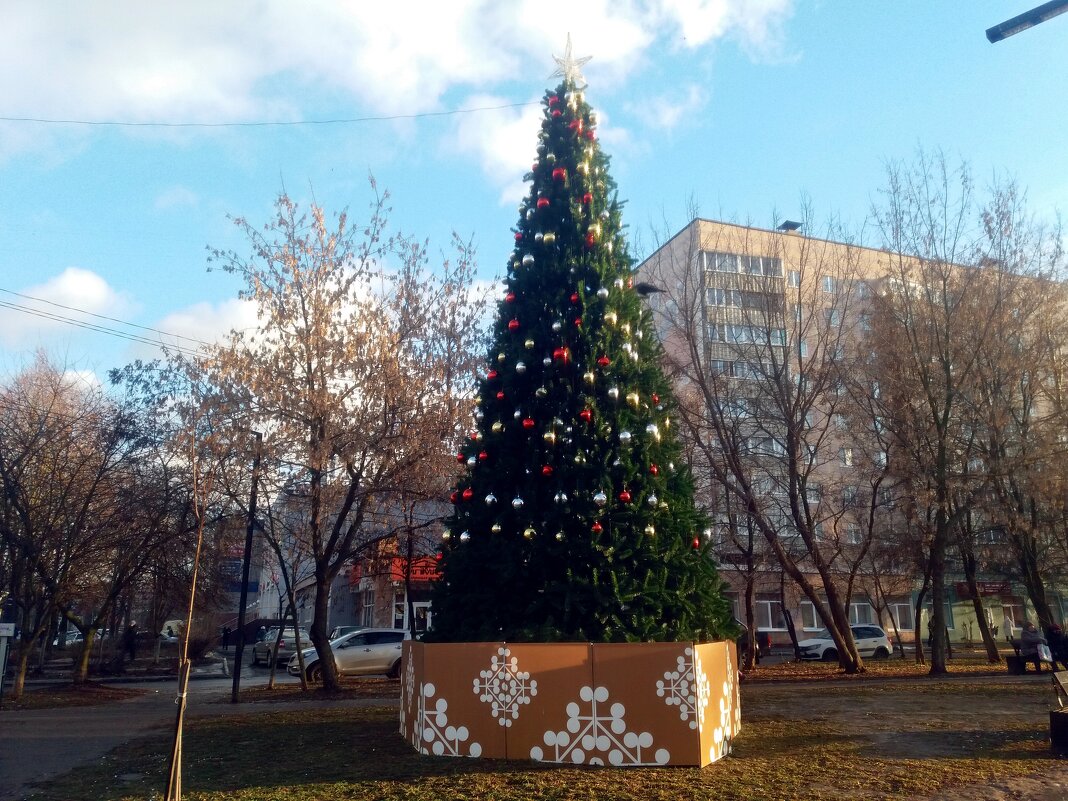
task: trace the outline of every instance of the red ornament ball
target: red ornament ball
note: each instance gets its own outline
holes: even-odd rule
[[[653,476],[658,475],[659,469],[657,465],[654,463],[650,465],[649,471]]]
[[[601,355],[597,360],[597,364],[602,367],[607,367],[610,363],[610,359],[605,355]]]
[[[440,551],[435,554],[435,559],[436,561],[440,561],[443,559],[443,555]]]
[[[565,169],[561,167],[553,168],[552,175],[552,179],[561,181],[566,178],[567,174]]]
[[[631,493],[625,489],[619,493],[619,500],[623,503],[630,503],[632,499]]]
[[[587,248],[592,248],[596,242],[595,237],[592,233],[586,235],[585,242]]]
[[[498,371],[492,368],[487,374],[487,380],[495,380],[498,376]]]
[[[577,305],[579,302],[579,296],[577,292],[576,293],[572,293],[570,297],[570,301],[573,305]]]
[[[524,235],[520,232],[515,232],[514,237],[515,241],[521,241]]]
[[[587,408],[580,411],[579,416],[584,422],[589,423],[592,421],[592,417],[593,415],[591,410]]]
[[[592,193],[586,192],[583,196],[582,200],[583,204],[588,205],[592,203],[593,197]]]
[[[554,109],[552,112],[552,116],[555,118],[562,116],[562,112],[558,109]]]
[[[595,133],[594,129],[590,128],[585,131],[587,139],[593,141],[595,138]]]
[[[551,476],[553,472],[553,468],[549,465],[545,465],[541,468],[541,472],[543,476],[547,477]]]
[[[465,500],[470,500],[473,496],[473,490],[470,488],[465,488],[462,493],[462,498]]]
[[[547,208],[550,204],[549,199],[544,197],[539,197],[537,201],[536,205],[538,209]]]
[[[657,393],[653,393],[651,397],[654,404],[658,404],[660,401],[659,395]]]
[[[505,302],[510,303],[515,302],[516,296],[514,292],[510,292],[505,295]]]
[[[603,527],[599,521],[595,521],[591,527],[591,531],[594,533],[600,533],[603,531]]]
[[[524,418],[522,422],[523,428],[528,429],[532,429],[535,425],[535,421],[531,418]]]
[[[462,463],[465,461],[465,457],[463,453],[461,452],[462,453],[457,453],[457,461],[458,463]]]
[[[454,490],[450,495],[450,501],[454,504],[457,502],[458,498],[458,493]]]
[[[505,398],[505,394],[503,390],[496,392],[496,397],[498,400],[502,400]]]
[[[575,318],[574,323],[575,328],[580,328],[582,323],[582,318]]]
[[[583,123],[581,119],[577,119],[572,121],[569,125],[569,129],[576,131],[579,134],[581,134],[583,130]]]
[[[480,461],[484,461],[488,459],[488,452],[484,451],[482,451],[478,454],[478,458]]]
[[[556,95],[550,95],[547,102],[549,106],[552,106],[559,102],[559,97]]]
[[[700,542],[699,538],[695,537],[692,541],[692,545],[693,549],[698,550],[700,547]]]
[[[511,331],[519,330],[520,326],[519,320],[514,318],[508,322],[508,329]]]

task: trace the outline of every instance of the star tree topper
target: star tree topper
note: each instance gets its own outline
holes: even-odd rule
[[[572,57],[572,46],[570,34],[568,32],[565,53],[563,58],[552,56],[558,67],[550,77],[562,76],[566,82],[570,82],[578,89],[584,89],[586,85],[584,77],[579,69],[592,59],[591,55],[577,59]]]

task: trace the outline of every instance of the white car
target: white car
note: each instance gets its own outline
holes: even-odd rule
[[[894,650],[887,635],[878,625],[853,625],[851,628],[858,652],[861,657],[872,657],[876,659],[886,659]],[[836,661],[838,657],[837,648],[828,631],[824,629],[811,638],[803,640],[798,643],[801,658],[809,660]]]
[[[410,631],[403,629],[380,629],[366,628],[343,635],[329,643],[340,675],[365,675],[384,674],[393,678],[399,677],[401,670],[401,651],[403,641],[410,639]],[[303,651],[307,678],[311,681],[321,680],[321,667],[316,650],[310,648]],[[289,660],[287,669],[290,674],[300,676],[299,656],[295,653]]]

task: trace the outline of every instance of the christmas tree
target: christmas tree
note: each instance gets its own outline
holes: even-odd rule
[[[596,135],[596,116],[584,99],[580,61],[570,58],[570,41],[565,59],[557,59],[563,83],[547,94],[529,195],[522,206],[486,374],[480,386],[475,429],[457,459],[468,466],[456,489],[441,554],[441,577],[433,597],[433,630],[427,638],[442,641],[658,641],[715,639],[730,629],[729,607],[702,534],[707,522],[694,504],[693,486],[671,418],[672,388],[659,367],[660,346],[632,276],[633,263],[622,234],[621,207]]]

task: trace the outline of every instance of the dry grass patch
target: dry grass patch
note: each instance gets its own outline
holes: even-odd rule
[[[52,685],[28,690],[18,701],[9,698],[6,693],[0,709],[9,710],[47,709],[52,708],[88,706],[103,704],[140,696],[145,694],[146,690],[122,688],[91,683],[73,685]]]
[[[895,683],[889,688],[837,685],[795,688],[767,686],[743,688],[743,729],[732,756],[705,769],[683,768],[616,769],[551,767],[529,763],[422,757],[398,736],[395,707],[313,709],[198,720],[191,722],[185,740],[183,797],[191,801],[271,801],[461,799],[599,799],[624,801],[711,798],[733,801],[864,798],[870,801],[926,796],[971,782],[1015,781],[1014,777],[1061,770],[1046,746],[1044,686],[1013,687],[1011,696],[957,690],[946,696],[915,692],[917,684]],[[87,798],[117,801],[149,798],[162,788],[168,743],[163,737],[119,748],[101,763],[53,782],[32,798],[51,801]]]
[[[269,688],[265,685],[248,688],[241,691],[239,697],[241,702],[318,701],[325,700],[376,699],[390,700],[400,698],[400,680],[381,677],[342,677],[341,688],[338,692],[327,692],[320,685],[310,684],[308,690],[303,690],[299,684],[288,683]]]
[[[771,665],[761,665],[743,674],[743,682],[808,681],[847,681],[863,679],[922,678],[930,675],[930,665],[920,665],[911,660],[896,659],[865,661],[865,673],[847,675],[836,663],[818,662],[787,662]],[[947,666],[949,676],[1008,676],[1004,662],[993,664],[980,657],[955,660]]]

